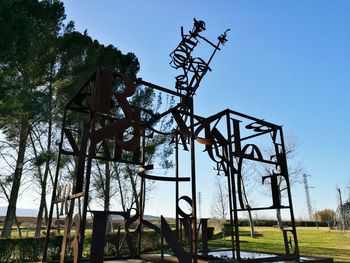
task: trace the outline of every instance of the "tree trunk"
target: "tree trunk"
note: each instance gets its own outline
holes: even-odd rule
[[[19,237],[22,238],[22,234],[20,226],[22,224],[17,220],[17,216],[15,216],[15,225],[16,225]]]
[[[278,207],[276,211],[277,221],[278,225],[280,229],[283,229],[284,228],[281,214],[281,211]],[[280,179],[278,182],[279,196],[279,200],[283,199],[282,198],[281,187],[281,185],[283,181],[283,179]]]
[[[43,184],[42,186],[41,197],[38,214],[36,223],[35,236],[36,237],[40,237],[41,231],[42,221],[44,212],[44,208],[46,205],[46,183],[45,185]]]
[[[105,181],[104,200],[104,211],[109,211],[110,207],[110,192],[111,174],[109,161],[106,161],[105,164]],[[112,217],[109,215],[108,214],[106,225],[107,225],[106,232],[107,233],[111,233],[112,231],[113,226],[112,223]]]
[[[8,207],[2,232],[0,237],[11,237],[12,227],[14,223],[16,214],[16,208],[19,191],[20,186],[24,162],[26,148],[26,144],[29,132],[29,126],[28,121],[25,117],[21,122],[20,134],[19,143],[18,153],[15,170],[13,178],[13,182],[11,190],[10,198]]]
[[[248,210],[248,214],[250,229],[250,233],[251,237],[255,237],[254,223],[252,215],[251,210]]]
[[[250,208],[251,208],[247,195],[247,194],[244,182],[242,177],[241,176],[242,184],[242,190],[244,201],[245,199],[246,207],[248,208],[247,213],[248,211],[248,216],[250,228],[250,233],[251,237],[255,237],[254,224],[254,223]]]
[[[136,209],[137,209],[139,213],[141,208],[139,201],[137,189],[136,181],[133,174],[132,175],[132,170],[128,167],[130,166],[126,166],[126,169],[127,173],[129,176],[132,188],[132,192],[134,200],[136,204]]]
[[[110,205],[110,187],[111,175],[110,170],[109,161],[106,161],[105,164],[105,181],[104,198],[104,211],[109,211]]]
[[[46,191],[47,181],[49,173],[50,167],[50,160],[48,159],[45,164],[45,169],[43,177],[41,181],[41,198],[39,208],[36,225],[35,233],[35,237],[39,237],[41,232],[41,228],[42,224],[43,214],[46,207]],[[50,114],[48,118],[48,122],[47,143],[47,147],[46,151],[49,152],[51,151],[52,131],[52,114],[51,114]],[[52,84],[52,76],[53,68],[51,67],[50,83],[49,88],[49,107],[50,113],[52,113],[53,112],[52,105],[53,89]]]
[[[60,224],[60,218],[59,214],[60,216],[59,208],[58,204],[54,205],[56,206],[56,220],[57,224],[56,229],[57,229],[57,233],[60,234],[61,225]],[[71,202],[73,202],[72,200]]]
[[[121,182],[119,170],[117,165],[115,163],[114,165],[114,170],[116,174],[118,186],[119,188],[120,198],[121,202],[120,200],[122,206],[123,212],[126,212],[126,207],[123,194],[123,190]]]
[[[43,177],[41,184],[41,196],[39,208],[36,225],[35,234],[36,237],[39,237],[41,232],[42,221],[45,208],[46,208],[46,193],[47,179],[49,174],[50,164],[50,160],[47,160]],[[52,125],[53,124],[49,123],[49,131],[48,140],[47,151],[51,151],[51,135]]]
[[[45,202],[44,210],[45,224],[47,224],[48,220],[48,214],[47,203]]]
[[[281,215],[281,210],[279,209],[276,210],[277,221],[279,228],[282,229],[284,228]]]

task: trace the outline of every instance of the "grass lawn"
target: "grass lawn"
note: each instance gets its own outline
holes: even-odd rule
[[[333,257],[335,262],[346,262],[350,263],[350,231],[342,231],[334,230],[328,231],[328,228],[319,228],[319,229],[311,227],[299,227],[297,230],[300,254],[304,256],[314,256]],[[256,227],[257,237],[253,238],[249,235],[249,227],[240,227],[241,237],[241,250],[263,252],[280,253],[284,253],[283,239],[282,234],[278,228],[268,227]],[[209,246],[211,250],[216,250],[229,248],[231,243],[230,237],[227,237],[225,242],[222,238],[220,234],[217,234],[213,240],[209,241]]]

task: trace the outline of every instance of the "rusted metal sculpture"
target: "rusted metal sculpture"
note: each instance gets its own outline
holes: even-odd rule
[[[128,248],[129,255],[140,256],[143,227],[150,228],[160,234],[162,240],[165,239],[180,262],[196,262],[198,257],[198,244],[199,226],[202,230],[202,252],[204,256],[208,253],[207,236],[207,219],[197,220],[196,195],[196,171],[195,142],[199,143],[214,162],[217,172],[226,176],[228,185],[233,258],[237,261],[244,261],[240,255],[240,247],[238,215],[241,211],[271,209],[288,209],[292,224],[291,229],[282,229],[286,254],[276,259],[298,259],[299,255],[283,136],[282,127],[256,118],[227,109],[209,117],[198,116],[194,112],[193,98],[204,76],[210,69],[209,65],[215,54],[226,41],[227,30],[218,37],[218,43],[214,44],[202,35],[206,24],[202,21],[194,20],[194,27],[187,35],[181,27],[181,42],[171,54],[171,66],[182,71],[176,78],[176,91],[165,88],[106,69],[99,68],[68,103],[64,111],[60,144],[48,224],[43,261],[46,261],[54,208],[60,205],[62,215],[66,215],[60,262],[64,262],[70,232],[75,226],[74,239],[71,243],[74,263],[82,260],[87,213],[93,214],[93,229],[90,258],[90,262],[103,262],[104,247],[107,242],[115,245],[119,252],[123,246]],[[141,182],[139,206],[125,212],[115,211],[88,211],[88,205],[92,164],[94,160],[101,160],[138,165]],[[175,187],[176,232],[172,232],[166,220],[162,216],[160,228],[143,218],[144,210],[146,180],[153,180],[173,182]],[[152,174],[153,165],[145,165],[145,141],[149,132],[156,132],[172,137],[175,150],[175,176],[161,176]],[[244,183],[242,177],[243,164],[246,160],[270,165],[273,173],[260,176],[263,183],[269,181],[271,189],[271,204],[264,207],[250,207],[243,196],[242,189]],[[173,96],[178,100],[177,104],[164,112],[156,114],[150,109],[144,109],[132,104],[129,99],[133,97],[136,89],[148,87]],[[63,155],[75,156],[77,160],[77,167],[74,181],[60,186],[60,163]],[[124,218],[125,235],[118,235],[111,239],[105,238],[106,220],[109,215],[118,215]],[[191,153],[190,177],[181,177],[179,173],[179,155],[182,149]],[[157,131],[152,125],[162,118],[170,115],[174,118],[176,125],[171,131]],[[214,49],[207,60],[192,55],[200,40]],[[272,156],[266,156],[260,149],[258,137],[267,137],[275,152]],[[180,196],[180,183],[191,182],[191,195]],[[136,223],[137,245],[132,242],[130,226]],[[191,207],[191,213],[184,212],[179,205],[180,201],[188,203]],[[81,130],[72,130],[68,124],[73,121],[81,122]],[[183,247],[180,241],[185,235],[190,245],[188,251]],[[281,190],[277,180],[282,177],[286,183],[286,188]],[[287,191],[287,204],[281,202],[281,191]],[[116,106],[122,114],[116,114]]]

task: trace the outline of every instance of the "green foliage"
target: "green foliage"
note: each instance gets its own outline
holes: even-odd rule
[[[45,241],[44,237],[37,238],[33,237],[29,237],[25,238],[12,238],[0,239],[0,262],[36,262],[40,261],[43,251],[43,246]],[[55,236],[50,238],[49,243],[50,256],[50,260],[58,259],[60,254],[60,248],[62,241],[62,236]]]
[[[212,239],[214,235],[214,233],[215,227],[208,227],[207,230],[207,236],[208,240]]]
[[[57,0],[2,0],[0,5],[0,129],[14,148],[25,156],[26,151],[28,134],[35,139],[31,147],[37,147],[34,158],[29,158],[37,172],[32,174],[40,176],[39,181],[45,194],[46,192],[43,186],[47,184],[47,172],[45,178],[43,166],[50,168],[55,158],[54,143],[54,135],[60,127],[61,123],[63,108],[71,97],[81,86],[95,69],[100,66],[114,69],[131,76],[135,77],[139,69],[139,62],[133,53],[124,54],[112,45],[103,45],[89,36],[86,32],[82,33],[75,31],[73,22],[63,23],[65,16],[63,3]],[[172,153],[172,148],[166,146],[170,141],[163,136],[157,135],[147,146],[148,160],[159,158],[162,167],[169,168],[173,164],[167,159]],[[153,105],[156,100],[156,96],[152,88],[138,89],[133,105],[158,109],[163,101],[158,97],[158,105]],[[21,180],[23,164],[23,159],[19,165],[21,169],[17,169],[15,181],[8,175],[8,181],[12,182],[11,207],[15,207]],[[36,258],[38,250],[31,250],[30,244],[23,240],[16,248],[21,258]],[[80,130],[79,115],[67,120],[72,129]],[[17,145],[20,134],[24,134],[22,146]],[[172,118],[160,124],[164,126],[171,126]],[[66,159],[61,162],[62,167],[71,160]],[[13,222],[7,217],[5,222]],[[30,255],[22,255],[26,250]],[[171,98],[167,98],[172,104]],[[35,243],[40,241],[31,240]]]
[[[33,147],[38,147],[37,151],[39,155],[32,159],[34,167],[39,171],[33,174],[44,177],[39,179],[40,185],[46,185],[47,181],[44,171],[40,172],[40,166],[45,165],[49,167],[54,158],[50,143],[60,127],[63,109],[68,100],[86,80],[95,69],[100,66],[113,68],[134,77],[139,69],[139,64],[135,55],[131,53],[124,55],[115,47],[111,45],[105,46],[94,40],[84,32],[84,34],[75,31],[73,22],[63,23],[65,16],[63,3],[57,0],[15,0],[2,0],[0,6],[0,129],[14,148],[24,156],[26,151],[28,134],[37,132],[36,143],[33,143]],[[23,160],[21,160],[15,176],[17,180],[12,179],[12,185],[10,206],[15,208],[22,175]],[[19,135],[22,135],[23,143],[18,145]],[[12,218],[6,218],[7,225],[12,224]]]
[[[96,40],[92,40],[86,33],[82,34],[74,30],[74,22],[69,22],[66,26],[62,23],[65,18],[63,2],[55,1],[21,0],[15,1],[5,0],[0,2],[0,117],[0,127],[11,140],[15,138],[19,126],[18,121],[25,116],[30,122],[45,121],[53,117],[53,99],[60,112],[67,101],[86,80],[97,67],[102,66],[117,69],[124,73],[134,76],[139,69],[139,64],[135,55],[131,53],[124,55],[115,47],[111,45],[105,46],[101,44]]]
[[[160,235],[158,234],[154,231],[147,231],[143,233],[142,240],[142,250],[145,252],[159,250],[160,248]]]
[[[31,262],[35,262],[39,261],[42,252],[41,248],[43,243],[43,239],[41,238],[25,238],[23,239],[18,239],[22,241],[17,243],[19,255],[19,257],[22,261]]]
[[[105,46],[101,44],[96,40],[92,40],[86,33],[82,34],[76,31],[70,30],[58,39],[59,52],[60,56],[59,59],[60,67],[57,73],[57,79],[56,84],[58,97],[60,98],[59,105],[61,109],[74,94],[81,87],[94,71],[98,67],[107,67],[135,77],[139,67],[139,63],[135,55],[131,53],[124,55],[115,47],[111,45]],[[71,25],[69,26],[75,28]]]
[[[226,234],[224,235],[230,236],[232,231],[231,225],[230,222],[225,222],[222,224],[223,232]]]
[[[41,260],[45,238],[43,237],[38,238],[34,237],[29,237],[25,238],[12,238],[0,239],[0,262],[38,262]],[[154,231],[147,231],[143,233],[142,251],[152,251],[159,250],[160,246],[160,236]],[[59,259],[61,250],[60,249],[62,241],[62,236],[52,236],[49,241],[49,250],[48,257],[49,261]],[[131,255],[126,245],[119,251],[115,246],[106,242],[105,251],[105,256],[124,256]],[[92,239],[91,235],[87,235],[84,240],[84,257],[88,258],[90,254],[90,248]],[[129,234],[135,248],[137,245],[137,233],[134,232]],[[66,254],[66,260],[72,259],[72,249],[68,244]],[[109,240],[117,234],[108,234],[105,240]],[[121,232],[121,240],[125,237],[125,232]]]
[[[10,262],[13,253],[13,249],[15,242],[13,239],[0,239],[0,262]]]
[[[48,248],[50,252],[48,259],[52,260],[56,260],[60,258],[60,256],[62,241],[63,237],[61,236],[51,236],[49,240]],[[43,249],[43,246],[42,247]]]
[[[316,226],[322,227],[326,227],[327,225],[327,223],[323,222],[317,222],[317,223],[314,221],[296,221],[295,223],[296,227],[318,227]]]
[[[54,152],[50,151],[44,151],[38,154],[38,155],[34,160],[34,165],[39,166],[46,164],[46,162],[50,162],[49,163],[55,160],[55,156]]]
[[[18,121],[25,116],[26,119],[33,120],[38,118],[43,111],[43,103],[46,99],[44,90],[41,88],[46,82],[45,76],[48,69],[52,63],[52,54],[54,45],[53,41],[57,38],[64,18],[65,18],[63,4],[57,1],[43,1],[39,2],[35,0],[8,1],[6,0],[0,3],[0,22],[0,35],[2,36],[0,40],[0,79],[2,80],[0,86],[1,93],[0,102],[0,127],[11,139],[14,134],[14,130],[19,127]]]

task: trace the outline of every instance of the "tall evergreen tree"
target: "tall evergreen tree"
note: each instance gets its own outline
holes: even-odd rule
[[[82,34],[73,30],[75,25],[71,22],[64,26],[63,21],[65,17],[63,4],[58,1],[19,0],[17,1],[5,0],[0,2],[0,81],[0,128],[5,135],[7,140],[15,145],[18,151],[15,172],[11,175],[12,179],[11,193],[2,236],[9,236],[15,217],[16,207],[26,152],[30,136],[32,140],[33,151],[36,155],[37,176],[41,189],[41,195],[37,225],[41,226],[41,220],[46,203],[47,180],[52,159],[52,136],[55,122],[59,123],[60,111],[68,99],[94,70],[97,66],[106,66],[120,69],[125,73],[135,76],[139,68],[137,58],[131,53],[124,55],[112,45],[105,46],[91,39],[86,33]],[[35,133],[33,127],[46,130],[46,133]],[[35,235],[41,234],[38,227]]]
[[[65,17],[63,4],[57,1],[17,0],[18,1],[5,0],[0,2],[0,77],[1,81],[0,92],[2,96],[0,98],[0,127],[7,139],[17,145],[17,156],[15,170],[13,176],[10,198],[3,229],[2,236],[9,236],[15,217],[17,201],[19,191],[28,139],[33,123],[39,121],[43,118],[42,111],[42,105],[45,98],[43,87],[46,83],[45,73],[50,65],[50,59],[51,45],[52,41],[58,37]]]

